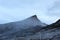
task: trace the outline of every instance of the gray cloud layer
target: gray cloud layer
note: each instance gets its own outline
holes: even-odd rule
[[[40,20],[48,24],[49,24],[56,21],[56,20],[60,18],[59,13],[60,15],[59,9],[60,11],[59,6],[60,6],[58,2],[60,1],[58,0],[0,0],[0,23],[5,23],[15,21],[22,20],[36,14]],[[58,18],[58,16],[59,16],[59,17]]]

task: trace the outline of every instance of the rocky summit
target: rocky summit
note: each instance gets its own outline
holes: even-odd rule
[[[42,22],[38,19],[36,15],[34,15],[24,20],[15,22],[8,23],[4,24],[0,24],[0,40],[60,40],[60,19],[54,23],[53,23],[49,25],[46,24]]]

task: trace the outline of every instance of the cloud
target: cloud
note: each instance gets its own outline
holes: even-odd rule
[[[22,20],[36,14],[38,16],[39,19],[46,23],[50,24],[51,22],[53,22],[53,20],[55,20],[57,17],[53,16],[54,14],[53,15],[52,14],[51,15],[49,15],[52,12],[48,11],[49,8],[51,8],[52,11],[52,8],[51,7],[54,5],[54,3],[56,0],[0,0],[0,21],[2,23],[12,22],[12,21],[19,21],[19,20]],[[49,12],[50,12],[50,13]],[[53,16],[53,17],[52,16]],[[52,19],[53,18],[53,19]],[[51,21],[51,22],[50,22]]]
[[[60,0],[56,0],[58,1],[55,1],[52,7],[48,9],[48,11],[49,15],[58,17],[59,19],[60,17]]]

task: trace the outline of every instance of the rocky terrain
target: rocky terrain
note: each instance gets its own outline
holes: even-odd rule
[[[60,19],[56,22],[49,25],[46,24],[41,22],[37,17],[35,14],[34,16],[33,16],[21,21],[13,22],[4,24],[0,24],[0,40],[59,40],[60,38]]]

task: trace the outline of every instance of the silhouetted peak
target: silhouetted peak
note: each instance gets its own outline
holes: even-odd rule
[[[38,17],[35,15],[31,16],[34,17]]]
[[[60,18],[59,20],[55,23],[59,23],[60,22]]]
[[[34,15],[29,18],[31,18],[37,20],[39,20],[40,21],[37,16],[38,15]]]
[[[36,15],[32,15],[34,16],[31,16],[31,18],[35,18],[38,19]]]
[[[56,22],[60,22],[60,18],[59,20]]]

